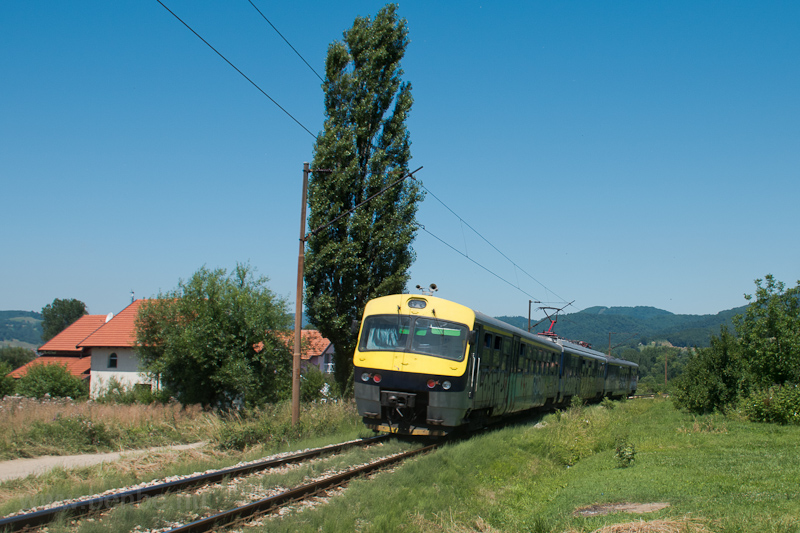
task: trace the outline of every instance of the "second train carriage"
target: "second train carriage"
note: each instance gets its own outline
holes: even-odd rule
[[[370,300],[366,306],[354,355],[355,396],[359,413],[367,426],[375,430],[416,435],[444,435],[457,428],[477,428],[498,417],[538,407],[568,404],[574,396],[588,400],[632,394],[636,389],[639,366],[575,344],[530,333],[451,301],[431,296],[400,294]]]

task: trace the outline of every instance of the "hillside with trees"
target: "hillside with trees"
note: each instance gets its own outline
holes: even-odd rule
[[[561,337],[588,342],[596,349],[607,352],[609,343],[609,332],[613,333],[611,341],[613,347],[621,346],[634,347],[638,345],[648,345],[654,342],[665,342],[677,347],[709,347],[712,336],[718,333],[721,326],[732,327],[733,316],[745,312],[746,306],[723,311],[712,315],[680,315],[652,307],[638,306],[636,307],[591,307],[576,313],[559,314],[554,330]],[[504,316],[496,318],[526,330],[528,326],[527,317],[510,317]],[[546,320],[531,330],[538,332],[545,331],[551,324]]]
[[[12,311],[0,311],[0,344],[11,346],[37,347],[42,344],[42,314],[32,311]]]

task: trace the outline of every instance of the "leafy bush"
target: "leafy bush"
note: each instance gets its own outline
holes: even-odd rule
[[[627,437],[617,437],[615,445],[615,456],[618,468],[626,468],[634,464],[636,452],[635,445],[629,441]]]
[[[13,370],[9,364],[5,362],[0,362],[0,398],[4,397],[4,396],[13,394],[15,389],[16,384],[14,378],[9,377],[6,375]]]
[[[738,340],[723,326],[718,337],[712,337],[710,347],[698,350],[688,362],[684,373],[674,381],[674,402],[677,408],[700,414],[717,410],[723,410],[737,399],[742,382],[743,371]]]
[[[785,424],[800,424],[800,387],[793,384],[788,384],[781,386],[777,386],[755,391],[742,401],[740,407],[751,421]]]
[[[110,431],[108,427],[102,422],[96,422],[85,416],[80,415],[75,417],[58,417],[51,422],[34,421],[27,436],[28,439],[42,446],[65,447],[69,449],[84,451],[98,447],[112,447],[118,436],[117,432]]]
[[[218,430],[214,440],[219,448],[243,450],[248,447],[265,444],[286,443],[311,436],[322,436],[360,428],[360,421],[353,403],[340,400],[326,403],[303,405],[299,422],[296,426],[292,426],[291,403],[286,402],[243,411],[227,417],[224,424]]]
[[[164,389],[153,391],[151,387],[145,386],[133,386],[127,387],[112,377],[98,395],[96,399],[98,403],[108,404],[111,403],[116,404],[131,405],[136,403],[146,405],[156,402],[161,403],[167,403],[171,397],[170,392]]]
[[[9,346],[7,347],[0,347],[0,363],[8,363],[13,370],[22,366],[36,358],[36,353],[32,350],[20,347],[15,347]]]
[[[53,397],[69,397],[75,399],[88,397],[88,385],[80,378],[71,374],[64,366],[57,364],[38,364],[29,368],[27,374],[18,380],[16,388],[16,393],[23,396],[38,398],[42,398],[46,395]]]
[[[301,378],[301,401],[306,402],[313,402],[321,400],[329,400],[341,396],[335,392],[338,388],[332,374],[323,374],[316,366],[310,365],[303,370]]]

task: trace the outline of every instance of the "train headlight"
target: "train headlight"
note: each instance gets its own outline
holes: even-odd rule
[[[451,382],[447,381],[444,381],[442,384],[443,389],[445,390],[449,390],[451,387]]]
[[[381,382],[382,378],[380,374],[374,374],[373,376],[373,380],[376,384]]]
[[[366,382],[369,381],[370,377],[370,374],[366,372],[363,372],[361,376],[362,381]]]
[[[427,387],[430,389],[432,389],[436,386],[438,382],[432,379],[429,379],[427,382]]]

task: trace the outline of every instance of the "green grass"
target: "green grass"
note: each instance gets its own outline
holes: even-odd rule
[[[466,441],[453,443],[431,455],[407,463],[394,472],[380,475],[371,481],[355,481],[346,493],[325,506],[271,522],[264,531],[485,531],[590,532],[609,525],[640,520],[660,519],[680,522],[688,516],[711,532],[800,532],[800,428],[759,424],[720,416],[694,417],[677,412],[667,400],[640,400],[618,404],[614,410],[596,406],[545,416],[537,426],[537,420],[476,436]],[[666,502],[670,507],[647,515],[620,513],[591,517],[573,516],[576,509],[602,503],[649,503]],[[621,469],[614,446],[621,437],[635,445],[635,462]]]

